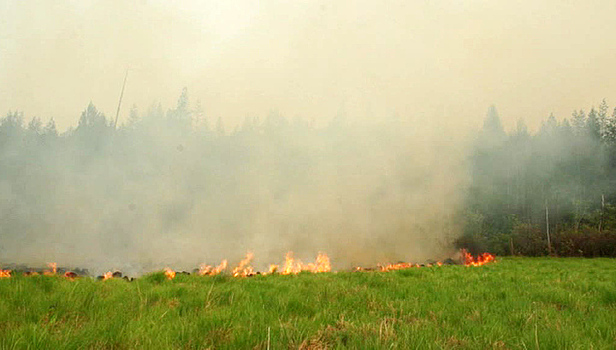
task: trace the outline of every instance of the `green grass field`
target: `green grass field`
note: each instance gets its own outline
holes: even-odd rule
[[[313,274],[256,276],[251,278],[234,278],[226,276],[195,276],[179,275],[173,280],[166,280],[162,273],[152,274],[131,282],[120,280],[97,281],[89,278],[70,281],[58,276],[13,277],[0,280],[0,348],[5,349],[38,348],[134,349],[184,348],[189,349],[221,348],[236,349],[410,348],[415,349],[616,349],[616,259],[500,258],[497,262],[480,267],[451,266],[418,268],[389,272],[348,272]]]

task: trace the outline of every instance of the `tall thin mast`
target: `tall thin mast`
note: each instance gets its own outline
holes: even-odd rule
[[[124,81],[122,87],[118,105],[115,119],[114,124],[114,130],[116,130],[117,126],[118,119],[121,105],[126,83],[128,73],[128,69],[127,68],[125,75]]]
[[[546,197],[545,203],[545,207],[546,225],[546,230],[548,249],[548,254],[550,255],[552,254],[552,250],[550,234],[549,216],[548,201]]]

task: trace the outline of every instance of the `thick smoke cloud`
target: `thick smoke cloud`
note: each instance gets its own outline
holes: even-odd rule
[[[97,269],[119,268],[136,273],[169,266],[190,269],[203,262],[215,263],[225,258],[238,260],[249,250],[255,253],[257,266],[280,261],[289,249],[305,261],[322,251],[329,253],[337,268],[388,261],[422,261],[452,255],[451,242],[456,237],[455,212],[459,199],[460,178],[463,174],[453,144],[416,123],[397,117],[376,118],[373,123],[349,123],[342,113],[326,127],[315,127],[301,119],[290,120],[273,113],[263,120],[249,118],[231,133],[222,128],[194,127],[200,114],[189,107],[186,90],[175,108],[164,113],[156,107],[139,117],[133,109],[131,123],[115,131],[108,120],[91,104],[83,113],[76,129],[57,137],[51,127],[44,128],[33,122],[24,129],[20,114],[10,114],[0,124],[0,211],[3,215],[0,230],[2,261],[38,264],[48,261]]]
[[[120,268],[136,273],[166,266],[189,269],[201,262],[217,263],[221,258],[238,259],[248,250],[255,251],[257,265],[279,261],[287,250],[293,250],[305,261],[321,250],[329,253],[338,267],[397,260],[419,261],[451,255],[449,242],[460,234],[457,217],[468,174],[465,161],[467,135],[479,126],[489,104],[497,103],[507,129],[522,117],[533,130],[550,111],[560,116],[614,94],[616,82],[611,78],[615,49],[614,1],[501,3],[478,1],[357,3],[352,1],[318,2],[192,1],[183,3],[122,1],[17,2],[0,0],[0,111],[21,110],[25,115],[9,113],[0,127],[0,262],[42,263],[49,261],[98,269]],[[123,76],[129,73],[118,132],[111,128]],[[89,105],[79,120],[79,115],[90,100],[100,111]],[[190,94],[177,97],[184,86]]]

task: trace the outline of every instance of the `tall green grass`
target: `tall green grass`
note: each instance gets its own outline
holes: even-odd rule
[[[98,281],[88,278],[71,281],[55,276],[16,277],[0,280],[0,348],[5,349],[165,349],[169,348],[202,349],[211,348],[234,349],[339,348],[466,349],[616,349],[616,259],[501,258],[495,263],[479,267],[450,266],[417,268],[391,272],[344,272],[287,276],[273,275],[239,279],[226,276],[205,277],[180,275],[170,282],[160,273],[152,274],[131,282],[120,280]]]

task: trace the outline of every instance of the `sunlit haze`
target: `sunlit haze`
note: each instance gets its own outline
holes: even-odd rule
[[[559,118],[569,117],[574,108],[597,106],[603,98],[615,101],[616,47],[616,3],[608,0],[576,1],[389,1],[382,2],[326,1],[16,1],[0,0],[0,111],[21,110],[26,116],[53,117],[61,131],[73,125],[90,100],[108,116],[114,115],[125,70],[130,69],[120,122],[127,120],[129,107],[134,104],[143,110],[158,101],[167,109],[173,106],[183,87],[187,87],[192,101],[200,101],[210,122],[221,117],[229,127],[239,123],[247,116],[264,118],[272,109],[289,118],[300,116],[323,124],[343,109],[354,120],[395,113],[405,118],[440,119],[446,124],[479,126],[489,104],[496,104],[508,129],[521,117],[534,129],[551,111]]]

